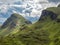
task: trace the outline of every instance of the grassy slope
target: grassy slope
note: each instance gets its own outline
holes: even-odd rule
[[[50,7],[52,8],[47,8],[47,10],[52,11],[57,14],[60,15],[60,7]]]
[[[60,45],[60,22],[56,22],[55,20],[52,20],[49,18],[48,19],[42,22],[42,21],[38,21],[38,22],[36,22],[35,24],[31,25],[29,27],[27,27],[25,29],[21,30],[19,32],[12,35],[11,33],[10,35],[4,38],[0,37],[0,43],[1,45]],[[57,14],[59,17],[60,13],[59,13],[60,11],[59,10],[60,8],[50,8],[46,10],[49,10],[52,11]],[[60,18],[60,17],[59,18]]]

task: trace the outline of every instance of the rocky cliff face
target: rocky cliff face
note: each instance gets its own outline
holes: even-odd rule
[[[60,7],[60,4],[57,6]]]
[[[55,20],[57,18],[57,14],[55,14],[55,13],[51,11],[43,10],[41,16],[42,17],[38,20],[43,20],[47,18],[49,15],[50,19]],[[44,17],[44,18],[43,19],[43,17]]]

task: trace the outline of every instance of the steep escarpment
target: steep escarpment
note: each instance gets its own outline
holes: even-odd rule
[[[48,19],[48,17],[52,20],[56,20],[57,18],[57,14],[54,13],[54,12],[46,10],[43,10],[41,16],[39,20],[44,20]]]
[[[59,11],[60,13],[60,8],[56,7],[51,7],[53,8],[48,8],[45,10],[43,10],[40,18],[39,21],[45,21],[51,19],[49,20],[54,20],[58,22],[60,22],[60,15]]]

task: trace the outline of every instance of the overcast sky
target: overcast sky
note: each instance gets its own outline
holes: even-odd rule
[[[0,0],[1,2],[6,3],[12,3],[18,1],[22,1],[20,0]],[[47,1],[56,3],[60,2],[60,0],[33,0],[37,2],[42,1]],[[25,0],[23,0],[23,1],[24,1]]]

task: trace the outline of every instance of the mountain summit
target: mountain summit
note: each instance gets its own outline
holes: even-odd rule
[[[4,35],[9,34],[12,32],[14,32],[14,33],[20,30],[21,28],[21,30],[24,29],[26,29],[24,28],[30,24],[32,24],[32,23],[20,15],[15,13],[13,14],[5,21],[1,27],[1,32],[0,30],[1,33],[0,34]]]
[[[43,20],[42,21],[52,20],[58,22],[60,22],[60,7],[52,7],[50,8],[45,9],[47,10],[43,10],[41,16],[39,20],[39,21]]]
[[[20,26],[26,24],[31,24],[31,22],[27,20],[23,17],[21,15],[14,13],[16,14],[12,14],[4,23],[1,28],[6,28],[7,27],[12,28],[16,26]]]

